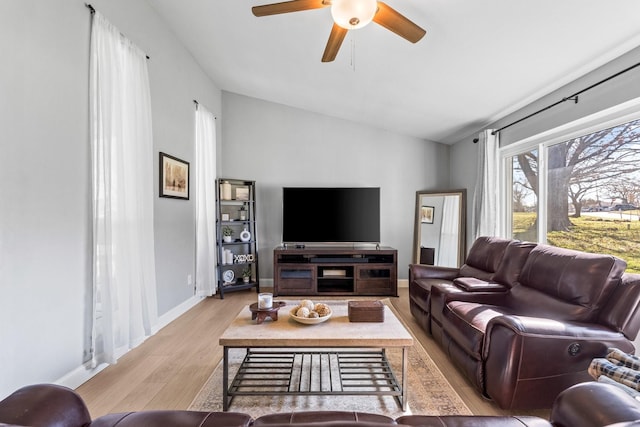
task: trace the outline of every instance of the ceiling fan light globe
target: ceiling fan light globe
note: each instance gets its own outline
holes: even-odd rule
[[[341,27],[349,30],[361,28],[371,22],[377,10],[377,0],[332,0],[331,12],[334,22]]]

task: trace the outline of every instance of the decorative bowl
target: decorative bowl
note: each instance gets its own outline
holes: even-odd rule
[[[299,307],[294,307],[289,313],[290,317],[296,321],[302,324],[312,325],[322,323],[329,319],[332,314],[331,310],[326,316],[315,318],[309,318],[299,317],[295,315]]]

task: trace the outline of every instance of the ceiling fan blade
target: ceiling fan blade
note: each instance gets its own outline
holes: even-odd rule
[[[373,21],[391,31],[411,42],[415,43],[421,39],[426,33],[426,31],[404,16],[392,8],[381,1],[378,1],[378,9],[373,18]]]
[[[322,58],[322,62],[329,62],[333,61],[336,57],[342,43],[348,31],[348,30],[341,27],[334,23]]]
[[[252,11],[255,16],[259,17],[272,15],[286,13],[308,10],[322,8],[330,6],[322,0],[291,0],[293,1],[288,1],[252,7]]]

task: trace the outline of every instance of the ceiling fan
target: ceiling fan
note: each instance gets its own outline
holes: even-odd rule
[[[346,35],[349,30],[361,28],[372,21],[397,34],[410,42],[415,43],[425,35],[426,31],[404,16],[383,2],[375,0],[292,0],[288,1],[252,7],[253,14],[258,17],[330,7],[334,23],[321,62],[330,62],[334,60]]]

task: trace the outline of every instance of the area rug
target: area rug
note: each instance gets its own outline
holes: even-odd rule
[[[393,396],[235,396],[229,410],[235,412],[249,413],[253,418],[266,414],[277,412],[329,410],[358,411],[382,414],[395,418],[404,415],[416,414],[427,415],[472,415],[472,413],[448,382],[422,346],[414,336],[414,344],[408,352],[409,365],[407,369],[408,385],[408,401],[407,410],[403,412]],[[222,411],[222,362],[220,362],[191,404],[188,409],[206,411]],[[233,378],[244,356],[244,349],[230,349],[229,378]],[[402,352],[398,349],[388,349],[387,358],[397,376],[401,375]]]

